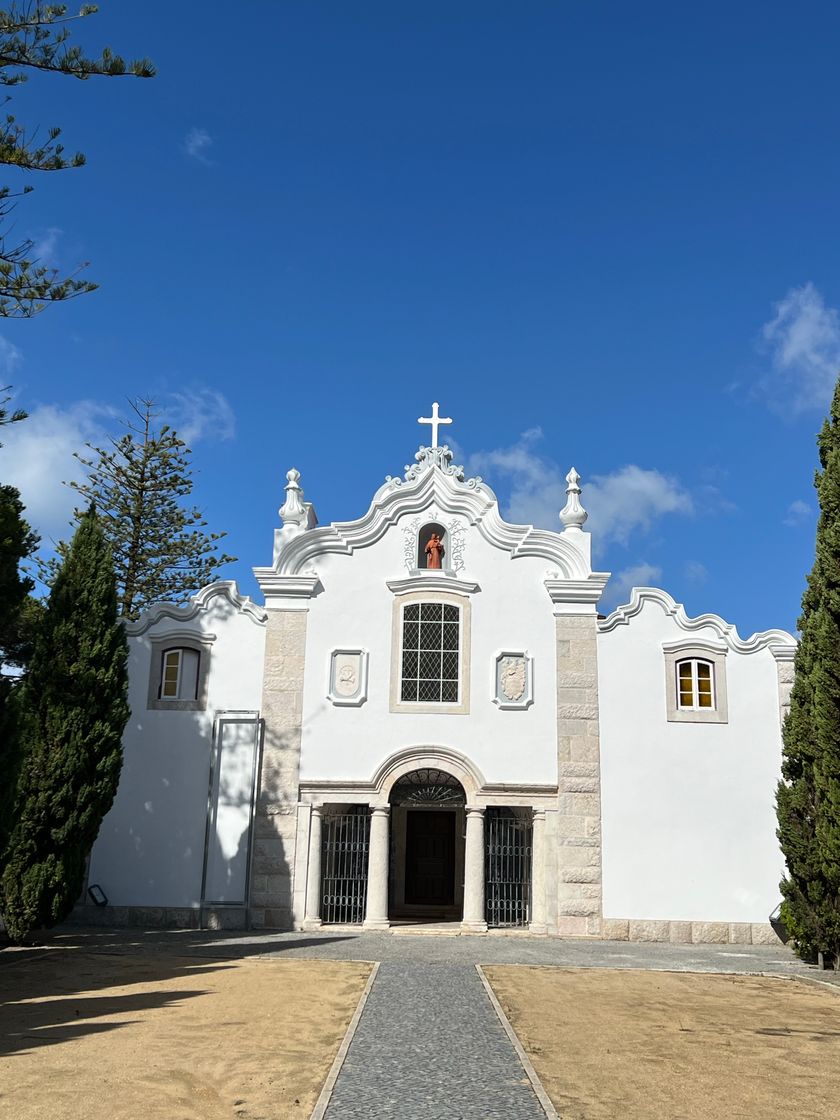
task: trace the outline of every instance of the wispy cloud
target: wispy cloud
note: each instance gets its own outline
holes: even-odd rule
[[[635,565],[625,568],[611,577],[599,605],[603,608],[611,608],[622,603],[629,601],[631,591],[634,587],[655,586],[661,581],[662,571],[660,567],[645,562],[641,562]]]
[[[4,337],[0,335],[0,378],[4,379],[14,375],[19,368],[23,360],[23,355],[20,349]]]
[[[184,150],[188,156],[208,166],[212,165],[213,161],[209,157],[208,153],[213,143],[213,139],[205,128],[192,127],[188,132],[183,143]]]
[[[55,227],[50,227],[37,236],[33,240],[32,256],[44,267],[53,268],[58,265],[58,243],[63,233],[62,229]]]
[[[593,547],[601,550],[609,543],[627,544],[635,532],[647,532],[660,517],[669,514],[689,514],[694,510],[691,495],[678,480],[655,469],[630,464],[604,475],[596,475],[584,480],[583,503],[590,515],[586,528],[593,532]],[[558,512],[566,503],[565,470],[537,452],[537,444],[543,435],[538,427],[525,432],[511,447],[480,452],[468,457],[470,473],[505,475],[511,480],[510,494],[504,512],[511,520],[559,530]]]
[[[231,440],[235,437],[236,421],[232,407],[222,393],[212,388],[195,386],[180,392],[169,393],[162,403],[161,418],[173,428],[189,446],[203,440]]]
[[[758,385],[758,392],[765,396],[772,407],[796,414],[812,409],[824,409],[831,399],[840,368],[840,315],[837,309],[827,306],[822,295],[811,282],[790,289],[782,300],[775,305],[775,314],[761,329],[761,342],[770,355],[772,370]]]
[[[693,584],[698,585],[706,583],[709,577],[709,573],[705,565],[698,561],[688,561],[685,566],[684,575],[687,581]]]
[[[783,522],[785,525],[793,527],[799,526],[811,520],[814,516],[814,512],[811,506],[803,500],[797,499],[788,506]]]
[[[78,502],[78,496],[65,482],[83,480],[85,470],[74,456],[74,452],[84,452],[86,442],[100,444],[107,438],[104,424],[115,416],[114,410],[95,402],[83,401],[63,408],[48,404],[29,409],[29,419],[4,428],[0,453],[0,476],[5,482],[18,488],[26,508],[26,518],[41,536],[44,546],[68,536],[72,512]]]

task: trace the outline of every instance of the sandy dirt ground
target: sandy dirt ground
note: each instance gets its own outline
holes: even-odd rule
[[[566,1120],[766,1120],[770,1117],[798,1117],[804,1120],[835,1120],[840,1114],[840,994],[796,981],[746,976],[487,965],[485,973],[557,1111]]]
[[[369,964],[321,961],[224,960],[153,954],[63,952],[48,950],[38,955],[0,954],[0,1117],[4,1120],[278,1120],[308,1118],[372,969]]]

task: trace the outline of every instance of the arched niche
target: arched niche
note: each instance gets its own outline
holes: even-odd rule
[[[437,534],[443,543],[444,551],[442,562],[442,569],[449,568],[448,557],[448,550],[449,544],[447,534],[444,526],[436,522],[428,522],[421,527],[418,533],[417,544],[417,569],[424,569],[428,568],[428,558],[425,550],[433,534]]]

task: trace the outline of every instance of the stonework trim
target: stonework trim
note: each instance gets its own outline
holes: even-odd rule
[[[636,942],[662,942],[676,944],[729,944],[752,945],[779,945],[781,940],[770,923],[678,921],[625,919],[602,919],[599,935],[602,939]]]
[[[199,632],[178,630],[150,640],[151,651],[147,701],[147,709],[165,711],[196,711],[205,710],[207,706],[210,653],[211,644],[216,640],[216,634],[203,634]],[[192,700],[159,699],[159,693],[161,682],[163,657],[165,652],[181,648],[191,649],[199,654],[197,698]]]
[[[390,706],[390,713],[452,715],[468,715],[470,710],[471,662],[471,604],[468,598],[447,592],[429,590],[409,592],[395,597],[392,609]],[[439,703],[405,702],[400,700],[402,657],[403,606],[410,603],[443,603],[459,608],[460,616],[459,682],[460,698],[459,703]]]
[[[668,722],[718,724],[728,724],[728,705],[726,671],[726,656],[728,647],[724,643],[698,640],[663,644],[665,675],[666,718]],[[715,707],[708,709],[680,709],[677,703],[678,690],[677,663],[691,659],[701,660],[712,664]]]
[[[548,913],[556,913],[555,928],[562,936],[594,936],[600,928],[602,905],[600,764],[600,751],[596,615],[582,612],[576,615],[564,614],[555,616],[556,629],[558,781],[557,813],[551,831],[555,838],[552,857],[556,870],[555,911],[553,901]]]

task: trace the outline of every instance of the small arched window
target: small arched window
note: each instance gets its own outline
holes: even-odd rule
[[[700,711],[710,711],[715,709],[715,679],[713,663],[697,658],[691,658],[678,661],[676,667],[677,706],[679,710]]]
[[[161,676],[158,694],[158,699],[164,701],[196,701],[198,697],[200,659],[201,655],[197,650],[185,647],[179,647],[163,650],[161,661]]]
[[[434,568],[447,568],[445,558],[447,545],[445,528],[438,523],[431,522],[423,525],[418,534],[417,567],[421,569]],[[437,553],[440,564],[430,563],[432,550],[427,551],[433,536],[437,536],[440,543],[439,549]]]

